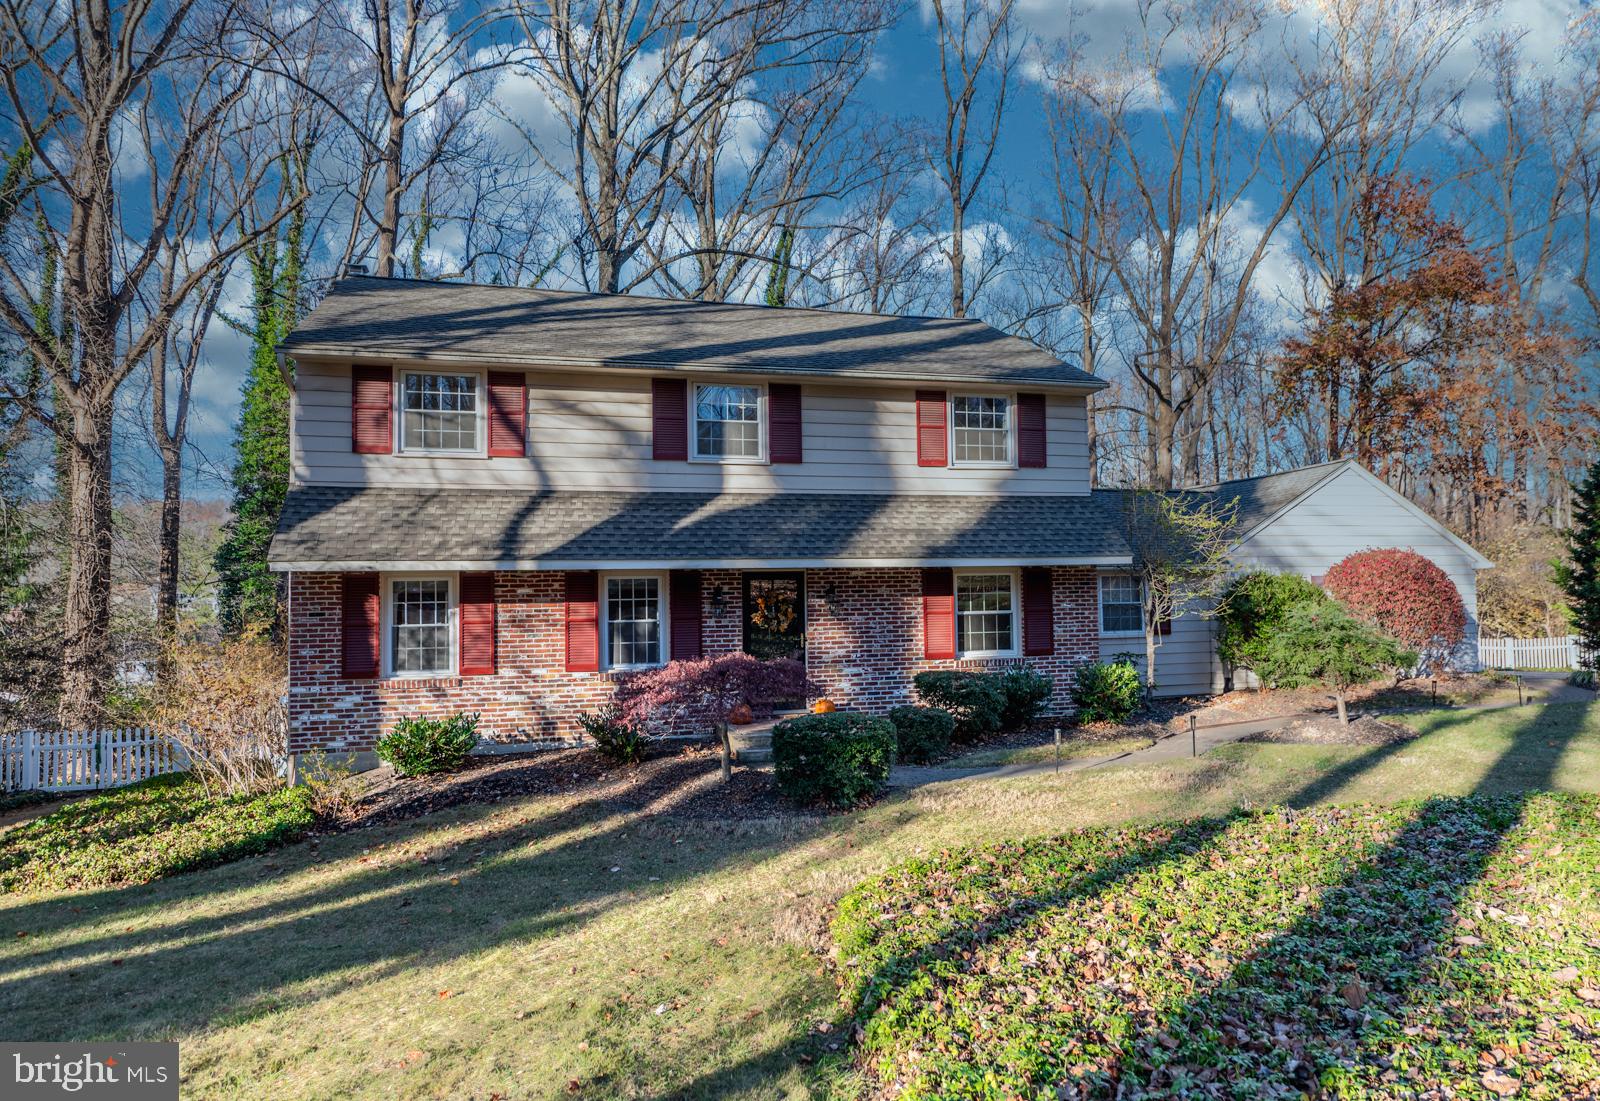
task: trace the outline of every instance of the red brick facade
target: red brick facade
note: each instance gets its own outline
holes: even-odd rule
[[[480,713],[484,738],[501,743],[564,741],[578,737],[577,713],[598,708],[609,696],[612,679],[607,673],[569,673],[564,670],[564,576],[561,572],[503,572],[495,575],[497,670],[492,676],[348,680],[341,676],[340,574],[298,573],[290,577],[289,661],[291,752],[368,749],[400,716],[412,714]],[[1047,657],[930,661],[923,658],[920,575],[916,569],[827,569],[806,571],[807,661],[810,674],[840,706],[877,712],[911,700],[911,677],[931,668],[998,668],[1026,664],[1051,676],[1057,686],[1053,707],[1063,707],[1074,668],[1098,656],[1095,574],[1091,568],[1054,568],[1054,654]],[[702,574],[703,649],[707,657],[737,651],[742,644],[741,572],[709,569]]]

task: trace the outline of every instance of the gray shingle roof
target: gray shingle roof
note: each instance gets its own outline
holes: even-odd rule
[[[703,303],[632,296],[364,277],[336,280],[324,300],[286,339],[281,348],[288,354],[354,355],[555,366],[603,366],[657,369],[688,368],[782,374],[809,374],[847,377],[978,381],[1101,388],[1105,383],[1065,363],[1031,343],[976,320],[889,316],[738,304]]]
[[[340,569],[424,567],[490,568],[553,568],[629,564],[1012,564],[1128,561],[1128,550],[1111,519],[1090,496],[981,496],[856,494],[738,494],[404,489],[303,486],[291,489],[269,554],[275,569]]]

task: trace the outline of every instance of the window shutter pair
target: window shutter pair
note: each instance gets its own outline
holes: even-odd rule
[[[949,432],[947,394],[941,390],[917,390],[915,394],[915,428],[918,466],[923,467],[945,467],[949,465]],[[1046,395],[1035,393],[1021,393],[1016,398],[1017,458],[1019,468],[1043,468],[1047,466]]]
[[[652,382],[652,455],[655,460],[684,461],[689,458],[689,404],[687,380],[680,378],[654,378]],[[767,388],[767,436],[769,461],[774,464],[794,464],[803,462],[803,436],[801,387],[796,384],[771,383]]]
[[[381,366],[353,365],[352,370],[352,450],[359,454],[390,454],[393,448],[392,410],[394,402],[392,368]],[[525,375],[514,372],[489,372],[487,376],[488,426],[488,454],[492,457],[523,457],[526,453],[527,389]]]
[[[569,672],[598,672],[600,668],[599,601],[598,574],[594,571],[566,571],[564,579],[565,669]],[[698,660],[703,654],[701,596],[702,580],[699,571],[674,570],[670,572],[668,585],[669,655],[672,660]]]
[[[341,643],[343,676],[352,679],[374,678],[379,674],[381,647],[380,641],[381,599],[378,573],[348,573],[341,577]],[[494,575],[490,573],[464,573],[459,576],[457,609],[458,629],[458,673],[463,676],[493,675],[496,671],[496,606],[494,592]]]
[[[954,571],[947,568],[931,568],[922,570],[922,602],[925,658],[930,660],[951,659],[957,657]],[[1053,613],[1054,597],[1051,571],[1047,566],[1023,569],[1021,581],[1022,649],[1026,656],[1047,656],[1053,654]]]

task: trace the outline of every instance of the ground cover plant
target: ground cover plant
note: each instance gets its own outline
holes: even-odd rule
[[[1349,1096],[1591,1096],[1600,1073],[1600,966],[1590,945],[1600,928],[1591,872],[1600,856],[1593,796],[1439,798],[1419,805],[1246,813],[1173,825],[1089,830],[1059,837],[955,851],[908,863],[846,895],[833,928],[844,967],[846,997],[864,1027],[862,1053],[872,1075],[900,1097]]]
[[[69,803],[50,814],[0,833],[0,891],[36,891],[135,884],[260,853],[301,836],[314,823],[309,794],[304,788],[283,788],[263,794],[222,796],[208,794],[202,784],[185,774],[171,774]]]

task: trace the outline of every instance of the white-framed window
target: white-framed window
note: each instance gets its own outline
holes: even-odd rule
[[[950,397],[951,462],[953,466],[1006,467],[1013,465],[1013,400],[1007,395],[965,395],[957,394]]]
[[[456,577],[446,574],[406,574],[384,576],[382,605],[384,668],[389,676],[402,678],[452,675],[456,674]]]
[[[691,458],[695,460],[737,463],[757,463],[765,461],[766,451],[764,406],[765,395],[763,386],[752,384],[707,384],[695,383],[691,405]]]
[[[665,578],[658,574],[602,575],[601,610],[601,628],[605,667],[611,669],[645,668],[664,664],[667,657],[667,607]]]
[[[1143,635],[1142,589],[1140,579],[1135,574],[1101,574],[1099,580],[1100,616],[1101,634],[1111,636]]]
[[[480,373],[401,370],[398,377],[399,431],[399,450],[404,453],[481,455],[485,453],[485,442],[483,377]]]
[[[1015,571],[990,571],[956,572],[955,577],[957,656],[963,658],[978,657],[1013,656],[1018,652],[1018,600]]]

